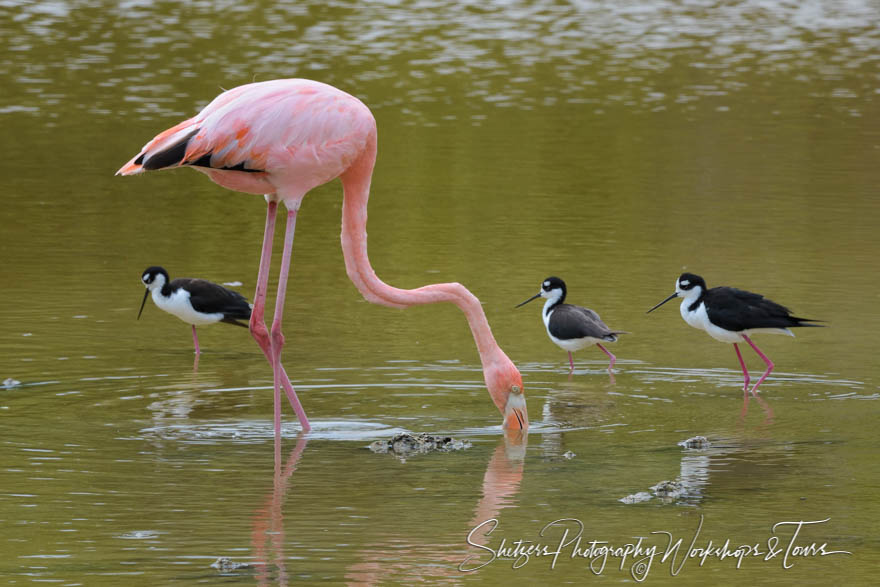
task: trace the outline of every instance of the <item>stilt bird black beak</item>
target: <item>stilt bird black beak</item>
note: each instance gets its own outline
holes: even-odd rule
[[[645,313],[649,313],[663,305],[669,301],[677,297],[678,297],[678,292],[675,292],[667,298],[653,307]]]
[[[521,303],[514,307],[517,308],[524,305],[529,302],[541,296],[541,292],[539,292],[539,293],[535,295]]]
[[[146,302],[147,298],[150,293],[150,289],[147,289],[143,298],[142,304],[139,311],[137,319],[139,320],[140,317]]]

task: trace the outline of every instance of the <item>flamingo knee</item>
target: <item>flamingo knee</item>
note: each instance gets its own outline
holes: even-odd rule
[[[271,331],[271,339],[270,339],[272,355],[275,361],[280,361],[281,352],[285,342],[285,338],[282,332],[280,322],[274,322]]]
[[[257,321],[252,318],[249,324],[249,330],[252,336],[263,351],[267,355],[271,345],[268,329],[266,325],[262,320]]]

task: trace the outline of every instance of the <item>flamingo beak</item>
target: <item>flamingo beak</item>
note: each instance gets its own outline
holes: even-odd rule
[[[151,290],[147,289],[143,298],[142,302],[138,315],[137,319],[139,320],[140,317],[142,312],[145,305],[145,303],[150,292],[150,291]]]
[[[502,427],[506,430],[524,430],[528,429],[529,424],[525,399],[520,387],[514,386],[508,397],[504,412],[504,419]]]
[[[669,301],[677,297],[678,297],[678,292],[675,292],[661,302],[656,305],[645,313],[649,313],[663,305]]]
[[[539,297],[541,297],[541,292],[539,292],[539,293],[535,295],[521,303],[514,307],[516,308],[520,307],[530,302]]]

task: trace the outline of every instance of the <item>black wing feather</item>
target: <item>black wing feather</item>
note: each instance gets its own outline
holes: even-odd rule
[[[135,164],[141,164],[146,171],[155,170],[182,165],[205,167],[215,169],[258,173],[266,170],[246,168],[243,161],[231,167],[217,167],[211,165],[212,152],[205,154],[193,161],[185,161],[184,159],[190,140],[201,130],[196,128],[173,145],[146,158],[142,155],[135,160]]]
[[[549,333],[559,339],[569,340],[589,337],[612,342],[617,341],[617,335],[625,332],[619,331],[613,331],[602,321],[597,313],[592,310],[583,307],[566,304],[560,304],[552,312],[548,326]]]
[[[163,150],[156,153],[145,159],[141,156],[135,162],[141,161],[144,169],[149,171],[156,170],[181,164],[190,140],[200,129],[194,129],[175,144]]]
[[[730,287],[718,287],[708,290],[704,295],[708,317],[713,324],[730,331],[739,332],[744,330],[766,328],[784,328],[808,326],[820,326],[808,323],[815,320],[793,316],[788,308],[770,300],[759,294]]]
[[[251,307],[247,299],[240,293],[206,280],[189,278],[180,278],[171,282],[171,287],[183,287],[190,292],[190,302],[195,310],[204,313],[221,313],[225,316],[221,321],[247,327],[236,320],[249,320],[251,315]]]

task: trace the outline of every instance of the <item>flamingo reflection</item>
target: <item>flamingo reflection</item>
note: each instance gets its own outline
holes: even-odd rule
[[[362,552],[363,561],[351,565],[345,577],[349,584],[382,584],[399,581],[403,576],[407,582],[457,577],[462,575],[459,565],[469,557],[470,552],[463,552],[455,547],[465,544],[465,538],[472,529],[486,521],[498,517],[503,509],[516,506],[516,497],[522,480],[528,433],[523,430],[506,430],[503,441],[498,445],[489,461],[482,483],[482,495],[474,510],[474,514],[461,533],[461,540],[451,544],[440,544],[420,538],[391,536],[380,542],[371,544]],[[492,526],[486,523],[481,530],[473,533],[470,539],[474,544],[486,545],[488,538],[485,534]],[[410,545],[404,550],[400,548],[401,541]],[[432,564],[424,564],[429,559]]]
[[[522,480],[528,433],[521,430],[506,430],[503,441],[496,447],[487,465],[482,484],[482,496],[475,506],[473,516],[462,528],[460,541],[450,544],[439,544],[427,538],[391,535],[368,545],[356,556],[360,560],[349,567],[344,579],[350,584],[383,584],[405,575],[409,579],[425,580],[440,577],[461,577],[459,566],[469,555],[459,547],[465,545],[465,538],[472,529],[490,519],[498,517],[503,509],[516,506],[516,497]],[[275,442],[275,468],[272,490],[254,516],[251,537],[255,561],[254,566],[258,585],[288,585],[290,581],[284,554],[285,539],[283,507],[292,476],[307,444],[306,436],[302,434],[282,467],[280,443]],[[472,533],[471,543],[485,545],[489,537],[479,531]],[[400,549],[401,542],[408,544],[406,549]],[[424,560],[431,560],[433,564],[425,565]],[[491,525],[483,525],[487,531]]]
[[[289,486],[289,479],[295,471],[307,443],[306,435],[300,432],[295,445],[283,467],[281,465],[281,444],[276,437],[274,445],[275,461],[272,492],[267,496],[264,506],[258,509],[254,517],[252,531],[252,542],[255,559],[256,577],[259,585],[266,585],[274,583],[284,586],[288,585],[288,575],[284,563],[284,548],[285,538],[282,505]],[[273,580],[272,566],[277,570],[277,578]]]

